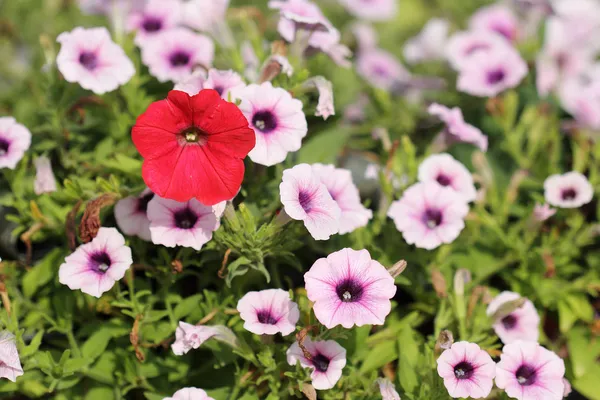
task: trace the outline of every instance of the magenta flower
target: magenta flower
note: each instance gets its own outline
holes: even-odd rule
[[[543,399],[548,400],[559,400],[563,398],[564,388],[563,378],[565,373],[564,361],[554,353],[534,342],[518,341],[504,346],[500,361],[497,365],[495,382],[498,388],[504,389],[509,397],[521,400]]]
[[[17,123],[15,119],[11,117],[0,117],[0,169],[5,168],[14,169],[19,161],[22,159],[25,153],[29,149],[31,142],[31,133],[24,125]]]
[[[393,202],[388,211],[387,215],[394,220],[397,229],[402,233],[405,240],[408,244],[413,244],[417,247],[431,250],[444,243],[451,243],[456,239],[464,227],[464,219],[468,213],[469,207],[463,197],[451,188],[442,186],[435,182],[415,183],[405,191],[401,199]]]
[[[396,0],[338,0],[341,5],[351,14],[360,19],[374,21],[379,21],[390,20],[396,17],[398,7]]]
[[[481,8],[471,16],[469,23],[470,29],[477,31],[489,31],[494,32],[502,36],[509,41],[512,42],[516,41],[519,35],[519,28],[520,24],[516,16],[510,8],[501,4],[492,4],[494,5],[486,6]]]
[[[475,201],[476,195],[476,189],[474,185],[472,175],[463,164],[453,158],[450,154],[444,153],[429,156],[420,164],[418,172],[418,178],[420,182],[436,182],[443,186],[450,187],[462,197],[467,202]]]
[[[308,164],[299,164],[290,169],[283,170],[282,182],[280,186],[280,198],[286,213],[291,219],[303,221],[305,226],[313,238],[317,240],[327,240],[333,234],[339,232],[339,222],[341,215],[341,209],[332,198],[326,187]]]
[[[431,18],[425,25],[420,33],[406,42],[404,46],[403,53],[406,62],[412,64],[428,61],[435,61],[444,59],[446,50],[450,25],[447,20],[438,18]]]
[[[511,48],[509,44],[500,36],[492,32],[480,31],[463,31],[455,33],[451,36],[447,44],[446,51],[446,57],[451,65],[455,70],[459,71],[471,63],[471,58],[477,54],[482,53],[486,54],[495,52],[502,49]]]
[[[130,236],[137,236],[144,240],[151,241],[150,224],[147,214],[148,203],[153,199],[154,195],[148,187],[137,196],[130,196],[118,201],[114,208],[115,219],[120,230]]]
[[[551,208],[549,204],[544,204],[542,205],[538,203],[536,203],[536,204],[533,211],[533,216],[535,220],[540,222],[546,220],[551,217],[555,214],[557,210],[552,208]]]
[[[227,327],[220,325],[213,326],[201,325],[194,325],[180,321],[176,331],[176,340],[171,346],[174,354],[179,356],[188,353],[190,350],[199,348],[205,341],[213,338],[216,340],[227,343],[234,347],[238,347],[236,335]]]
[[[496,365],[489,355],[476,344],[464,341],[454,343],[449,349],[443,352],[437,360],[437,369],[438,373],[444,380],[444,384],[450,396],[454,398],[486,398],[490,393],[493,386],[493,380],[496,374]]]
[[[400,396],[396,390],[394,384],[390,380],[382,378],[378,378],[376,382],[379,386],[380,393],[382,397],[382,400],[401,400]]]
[[[155,38],[157,34],[176,27],[181,21],[182,13],[180,0],[148,0],[143,9],[138,12],[134,12],[129,15],[127,22],[127,27],[128,31],[136,31],[135,43],[140,47],[147,41]]]
[[[372,86],[386,90],[391,90],[399,82],[410,79],[410,74],[398,60],[393,55],[386,51],[378,48],[373,48],[358,53],[356,69],[358,74],[364,78]]]
[[[212,239],[212,232],[216,230],[220,226],[219,219],[215,211],[214,207],[206,206],[201,203],[196,199],[192,199],[186,202],[178,202],[174,200],[165,199],[155,195],[148,204],[147,209],[147,215],[150,222],[150,230],[152,242],[156,244],[161,244],[167,247],[173,247],[177,246],[190,247],[196,250],[200,250],[204,244]]]
[[[479,53],[472,56],[469,61],[460,71],[457,83],[457,90],[476,96],[483,97],[490,97],[495,96],[507,89],[513,88],[517,86],[527,74],[528,70],[527,65],[516,50],[508,47],[491,52]]]
[[[337,204],[341,210],[341,216],[339,222],[339,234],[345,234],[353,231],[358,228],[366,226],[372,217],[372,211],[363,206],[360,198],[359,191],[352,180],[351,170],[336,168],[332,165],[314,164],[312,166],[314,172],[325,186],[333,199]]]
[[[183,80],[189,77],[195,67],[200,66],[207,69],[212,63],[214,55],[214,45],[211,39],[204,35],[195,33],[189,29],[180,27],[167,30],[154,36],[152,40],[145,42],[141,49],[143,63],[148,66],[150,73],[154,76],[161,82],[171,81],[178,82]]]
[[[584,175],[576,171],[572,171],[561,175],[559,174],[552,175],[544,181],[545,198],[548,203],[556,207],[563,208],[577,208],[588,203],[592,200],[594,192],[592,186]]]
[[[48,193],[55,192],[57,189],[55,177],[52,168],[51,162],[49,158],[45,156],[41,156],[36,159],[34,163],[36,170],[36,176],[34,182],[34,192],[38,195],[44,193]]]
[[[524,304],[509,314],[501,317],[493,323],[494,330],[503,343],[508,344],[520,340],[537,342],[539,337],[539,328],[540,318],[533,304],[530,300],[526,299]],[[517,300],[522,297],[517,293],[505,291],[494,298],[489,304],[486,312],[489,317],[493,316],[504,303]]]
[[[302,101],[293,98],[289,92],[281,88],[274,88],[270,82],[265,82],[260,85],[254,84],[249,85],[244,89],[235,93],[241,100],[240,108],[256,135],[256,144],[249,154],[250,159],[254,162],[263,165],[270,166],[283,162],[289,152],[294,152],[300,149],[302,140],[307,132],[307,125],[306,118],[302,110]]]
[[[65,258],[65,262],[59,267],[59,281],[73,290],[79,289],[85,293],[99,298],[105,292],[111,289],[117,281],[122,278],[133,262],[130,248],[126,246],[124,237],[114,228],[107,228],[101,227],[96,236],[91,242],[81,245],[70,255]]]
[[[267,290],[248,292],[237,302],[237,309],[240,313],[240,317],[244,320],[244,328],[252,333],[260,335],[264,334],[269,335],[280,333],[284,336],[288,335],[295,331],[297,322],[300,316],[297,304],[291,300],[287,291],[280,289],[267,289]]]
[[[346,248],[331,254],[325,258],[318,259],[304,276],[307,297],[314,303],[313,309],[316,317],[321,323],[330,329],[338,325],[348,329],[354,326],[361,326],[367,324],[382,325],[391,309],[390,299],[396,294],[394,279],[379,262],[372,260],[367,250],[355,250]]]
[[[0,378],[6,378],[13,382],[16,382],[16,378],[24,374],[21,364],[15,341],[15,336],[11,333],[7,331],[2,331],[0,334]]]
[[[90,90],[97,94],[101,94],[112,91],[129,81],[135,73],[134,66],[121,47],[113,42],[107,29],[102,27],[86,29],[80,26],[69,32],[63,32],[57,38],[57,42],[61,43],[61,48],[57,56],[56,61],[59,70],[64,77],[66,81],[79,83],[82,88]]]
[[[346,364],[346,350],[336,342],[332,340],[322,341],[312,341],[309,337],[305,337],[303,345],[310,354],[312,356],[308,359],[296,341],[294,342],[286,352],[288,365],[294,366],[299,362],[302,367],[312,369],[311,376],[313,387],[318,390],[325,390],[333,388],[342,376],[342,371]]]
[[[213,398],[208,396],[204,390],[192,387],[187,387],[181,389],[174,393],[173,397],[167,397],[162,400],[216,400]]]
[[[451,109],[442,105],[433,102],[428,109],[428,113],[437,117],[447,125],[443,132],[444,140],[448,142],[463,142],[473,144],[485,152],[488,147],[488,138],[477,128],[465,122],[461,111],[459,108],[455,107]]]

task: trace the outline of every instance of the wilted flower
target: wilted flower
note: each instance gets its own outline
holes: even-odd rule
[[[378,378],[376,382],[379,386],[380,393],[382,397],[382,400],[401,400],[400,396],[396,390],[394,384],[390,380],[382,378]]]
[[[397,11],[397,0],[338,0],[341,5],[345,7],[348,11],[350,13],[356,17],[361,19],[375,21],[381,21],[393,19],[396,15]]]
[[[541,222],[546,220],[552,216],[556,213],[556,209],[551,208],[549,204],[543,204],[536,203],[533,212],[534,219]]]
[[[122,278],[133,262],[131,250],[125,243],[124,237],[114,228],[107,228],[101,227],[98,231],[97,235],[91,242],[81,245],[70,255],[65,258],[65,262],[59,267],[59,281],[73,290],[79,289],[85,293],[99,298],[105,292],[111,289],[117,281]]]
[[[451,36],[447,44],[446,51],[446,56],[449,62],[454,69],[459,71],[470,64],[473,56],[480,53],[488,54],[508,48],[511,49],[510,44],[505,41],[502,37],[492,32],[478,31],[462,31],[456,33]]]
[[[181,389],[174,393],[173,397],[167,397],[162,400],[216,400],[213,398],[208,396],[204,390],[192,387],[187,387]]]
[[[138,12],[132,12],[127,19],[127,29],[130,31],[136,31],[135,43],[139,46],[143,45],[147,40],[155,38],[157,34],[166,30],[174,28],[180,23],[182,15],[181,4],[180,0],[148,0],[143,9]]]
[[[493,380],[495,376],[496,365],[489,355],[476,344],[464,341],[453,343],[450,349],[445,350],[437,360],[437,369],[438,373],[444,380],[444,384],[450,396],[454,398],[484,398],[489,395],[493,386]]]
[[[405,191],[401,199],[393,202],[388,211],[387,215],[394,220],[397,229],[402,233],[405,240],[408,244],[414,244],[418,247],[431,250],[444,243],[450,243],[456,239],[464,227],[464,219],[468,213],[469,207],[463,197],[451,188],[442,186],[436,182],[414,184]]]
[[[476,195],[476,191],[471,174],[463,164],[453,158],[450,154],[444,153],[431,155],[420,164],[418,172],[418,179],[422,182],[429,182],[434,181],[443,186],[450,187],[468,202],[475,200]]]
[[[313,341],[307,336],[303,342],[304,350],[295,341],[286,352],[288,363],[293,366],[299,362],[302,367],[312,369],[311,376],[313,387],[318,390],[325,390],[333,388],[342,375],[342,370],[346,364],[346,350],[336,342],[332,340],[322,341]],[[304,349],[309,353],[305,354]]]
[[[486,312],[488,316],[497,318],[493,324],[494,330],[501,340],[506,344],[521,340],[537,342],[539,335],[539,328],[540,318],[532,302],[525,298],[523,305],[505,313],[500,312],[501,315],[496,315],[501,309],[509,303],[519,300],[522,297],[517,293],[505,291],[494,298],[489,304]]]
[[[293,74],[294,70],[288,59],[284,56],[280,54],[273,54],[266,60],[262,67],[261,72],[259,78],[258,77],[259,82],[263,82],[272,81],[277,75],[282,74],[286,75],[290,78]]]
[[[479,129],[465,122],[461,111],[459,108],[455,107],[451,109],[442,105],[433,102],[428,109],[428,113],[437,117],[447,125],[443,133],[446,142],[464,142],[473,144],[480,148],[483,151],[487,151],[488,145],[488,139]]]
[[[565,373],[564,361],[554,353],[534,342],[518,341],[504,346],[500,361],[497,365],[495,382],[499,389],[504,389],[509,397],[521,400],[537,399],[552,400],[559,400],[563,398],[564,388],[563,378]]]
[[[49,158],[45,156],[42,156],[37,158],[34,162],[36,170],[36,175],[34,183],[34,192],[39,195],[39,194],[53,192],[57,190],[56,182],[54,174],[52,168],[51,162]]]
[[[146,241],[151,241],[150,222],[147,215],[147,211],[148,203],[153,199],[154,195],[150,189],[147,188],[137,196],[129,196],[118,201],[114,208],[115,219],[119,228],[127,235],[135,235]]]
[[[59,70],[67,82],[78,82],[85,89],[90,90],[97,94],[101,94],[112,91],[129,81],[135,73],[134,66],[121,47],[113,42],[107,29],[103,27],[86,29],[79,26],[70,32],[63,32],[56,38],[61,45],[56,61]]]
[[[516,16],[510,8],[502,4],[494,4],[481,8],[471,16],[469,23],[470,28],[476,31],[492,31],[502,36],[513,43],[519,37],[519,28],[520,24]]]
[[[404,45],[403,54],[406,62],[413,64],[425,61],[444,59],[450,25],[447,20],[438,18],[432,18],[426,24],[418,35],[408,40]]]
[[[288,153],[300,150],[302,138],[307,134],[307,125],[306,118],[302,110],[303,105],[301,101],[293,98],[289,92],[281,88],[274,88],[270,82],[265,82],[259,85],[255,84],[248,85],[245,89],[235,93],[241,100],[240,109],[248,121],[249,125],[254,131],[256,139],[256,145],[249,153],[250,159],[256,163],[268,166],[272,166],[285,160]]]
[[[2,331],[0,334],[0,378],[5,378],[11,380],[12,382],[16,382],[16,378],[24,374],[21,364],[15,341],[15,336],[11,333],[7,331]]]
[[[5,168],[14,169],[29,148],[31,143],[31,133],[24,125],[17,123],[15,119],[11,117],[0,117],[0,168]]]
[[[152,40],[145,41],[141,48],[142,60],[145,65],[148,66],[150,73],[154,76],[161,82],[171,81],[178,82],[183,80],[189,77],[194,69],[199,66],[206,68],[211,66],[214,55],[214,45],[211,39],[204,35],[196,33],[186,28],[178,27],[161,32],[153,36]]]
[[[548,203],[554,206],[562,208],[577,208],[588,203],[592,200],[594,192],[592,186],[584,175],[576,171],[572,171],[561,175],[559,174],[552,175],[544,181],[545,198]]]
[[[194,197],[203,204],[212,205],[233,198],[239,191],[244,174],[244,166],[243,159],[255,145],[255,135],[248,127],[248,122],[237,106],[220,98],[216,91],[207,89],[191,97],[183,91],[170,91],[166,99],[152,103],[144,113],[139,116],[132,130],[132,138],[136,147],[144,159],[142,175],[149,188],[160,197],[181,201],[186,201]]]
[[[259,335],[263,334],[272,335],[280,333],[284,336],[288,335],[295,331],[297,322],[300,316],[297,304],[291,300],[287,291],[280,289],[267,289],[267,290],[248,292],[237,302],[237,309],[240,313],[240,317],[244,320],[244,328],[249,331]]]
[[[391,304],[390,300],[396,292],[395,280],[379,262],[372,260],[367,250],[355,250],[346,248],[331,254],[325,258],[318,259],[304,276],[307,297],[314,303],[313,309],[316,317],[321,323],[330,329],[338,325],[348,329],[354,326],[361,326],[367,324],[382,325],[391,309]]]
[[[360,51],[357,58],[357,63],[356,67],[357,73],[373,86],[386,90],[392,90],[394,86],[399,82],[409,80],[410,74],[398,60],[393,55],[386,51],[378,48],[373,48],[364,51]]]
[[[321,76],[317,76],[311,78],[304,82],[303,86],[308,87],[314,87],[317,89],[319,96],[315,116],[321,116],[325,121],[330,116],[335,115],[333,91],[332,83],[323,77]]]
[[[213,326],[201,325],[194,325],[180,321],[176,330],[176,341],[171,345],[174,355],[182,355],[188,353],[190,350],[199,348],[204,342],[212,338],[219,341],[228,343],[233,346],[237,346],[237,339],[234,333],[227,327],[220,325]]]

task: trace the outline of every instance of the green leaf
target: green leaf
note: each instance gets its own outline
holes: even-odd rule
[[[36,334],[31,341],[29,345],[24,348],[20,353],[20,358],[25,358],[37,352],[41,344],[44,332],[45,331],[41,330],[36,333]]]
[[[180,320],[192,313],[192,312],[198,308],[202,299],[202,294],[197,294],[186,298],[179,303],[175,308],[173,312],[175,319]]]
[[[85,342],[81,348],[81,351],[84,358],[91,359],[92,361],[99,357],[106,349],[112,337],[111,331],[106,329],[101,329],[96,332]]]
[[[572,384],[575,389],[590,400],[600,400],[600,392],[598,389],[598,377],[600,377],[600,365],[594,365],[585,375],[580,378],[573,381]]]
[[[88,390],[83,400],[111,400],[115,398],[113,389],[109,387],[105,386],[97,386]]]
[[[82,358],[71,358],[65,362],[64,369],[64,373],[66,374],[78,372],[85,367],[90,364],[90,359]]]
[[[335,128],[320,133],[314,137],[309,138],[299,151],[297,152],[298,158],[297,163],[335,163],[336,158],[346,144],[350,136],[349,131],[339,128]]]
[[[398,349],[399,355],[398,372],[400,384],[406,393],[414,393],[419,384],[419,380],[416,373],[416,368],[420,355],[419,350],[419,346],[414,337],[414,332],[410,327],[406,326],[399,332],[398,339]]]
[[[580,319],[588,323],[593,322],[594,318],[594,310],[587,298],[586,294],[571,294],[565,298],[574,314]]]
[[[372,371],[381,367],[386,364],[395,360],[398,358],[396,343],[393,341],[385,341],[373,347],[368,354],[360,368],[360,373],[366,373]]]
[[[568,303],[564,300],[560,300],[558,303],[559,325],[560,332],[565,333],[569,331],[572,326],[573,326],[577,319],[577,315],[572,311]]]
[[[144,392],[144,396],[145,396],[147,400],[162,400],[166,397],[163,395],[161,395],[153,393],[148,392]],[[100,400],[99,398],[98,400]]]
[[[55,248],[36,265],[30,270],[26,272],[22,280],[23,293],[26,297],[30,298],[37,292],[39,288],[45,285],[57,275],[57,271],[63,256],[63,251],[59,248]]]
[[[230,288],[232,280],[237,276],[240,276],[245,274],[248,270],[251,262],[248,258],[244,257],[240,257],[228,265],[228,273],[226,277],[226,283]]]

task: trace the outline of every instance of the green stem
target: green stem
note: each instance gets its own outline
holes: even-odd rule
[[[73,334],[72,327],[72,323],[70,327],[69,325],[69,328],[65,333],[67,337],[71,350],[72,351],[75,358],[80,358],[82,355],[81,351],[77,342]]]
[[[133,305],[134,310],[136,314],[140,314],[139,309],[135,295],[134,280],[134,275],[133,270],[134,269],[130,268],[127,271],[127,281],[130,299]]]

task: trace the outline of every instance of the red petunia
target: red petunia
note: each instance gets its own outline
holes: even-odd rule
[[[142,173],[144,181],[153,192],[161,197],[182,202],[195,198],[202,203],[209,206],[234,197],[240,189],[244,174],[244,164],[243,160],[255,145],[255,135],[246,118],[235,104],[223,100],[215,90],[206,89],[193,96],[181,91],[170,91],[166,99],[152,103],[144,113],[139,116],[132,131],[132,139],[137,149],[144,158]]]

